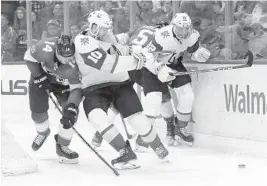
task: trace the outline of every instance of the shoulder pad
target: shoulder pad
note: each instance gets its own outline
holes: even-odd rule
[[[75,42],[75,47],[77,52],[80,53],[87,53],[97,48],[99,48],[99,46],[100,46],[98,41],[94,38],[90,36],[86,35],[78,34],[80,35],[77,35],[74,42]]]

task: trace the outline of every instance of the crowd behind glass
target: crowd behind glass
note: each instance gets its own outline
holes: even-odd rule
[[[135,28],[142,25],[153,25],[164,22],[170,23],[173,15],[173,9],[177,12],[184,12],[188,13],[192,20],[193,27],[199,31],[201,36],[200,43],[210,50],[212,55],[212,60],[223,60],[227,55],[234,59],[242,59],[249,48],[253,53],[256,60],[267,58],[267,1],[240,1],[232,2],[232,21],[226,26],[225,16],[226,10],[224,1],[180,1],[174,5],[171,1],[145,1],[141,0],[133,2],[134,1],[99,1],[100,9],[104,10],[113,18],[114,33],[117,34],[130,31]],[[2,62],[15,61],[23,61],[23,55],[27,48],[27,38],[26,1],[9,1],[5,2],[1,1],[2,5],[1,14],[1,50]],[[63,16],[64,10],[62,1],[32,1],[32,43],[45,38],[56,37],[62,34],[64,26]],[[69,25],[70,34],[74,37],[82,30],[86,29],[87,25],[87,18],[89,13],[97,9],[96,1],[71,1],[69,5]],[[135,11],[135,25],[130,25],[130,2]],[[229,34],[230,42],[230,46],[226,46],[225,33]]]

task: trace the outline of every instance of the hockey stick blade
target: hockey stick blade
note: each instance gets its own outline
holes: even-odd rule
[[[231,70],[244,68],[251,67],[253,64],[254,59],[253,55],[251,51],[248,51],[246,55],[246,57],[248,57],[247,63],[242,65],[234,66],[229,66],[221,67],[210,69],[197,70],[184,72],[179,72],[171,73],[172,76],[176,76],[189,75],[201,73],[214,72],[222,71],[226,71]]]
[[[74,131],[87,146],[98,156],[100,160],[108,166],[113,172],[116,176],[119,176],[120,175],[117,170],[112,167],[112,166],[108,164],[106,160],[89,144],[83,137],[76,129],[76,128],[72,126],[73,127],[71,127]],[[56,107],[58,111],[59,111],[62,116],[63,114],[62,110],[61,110],[59,105],[55,100],[50,94],[49,90],[46,90],[46,92],[50,99]]]

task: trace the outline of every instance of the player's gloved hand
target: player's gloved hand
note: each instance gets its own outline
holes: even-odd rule
[[[168,82],[173,80],[177,77],[176,76],[172,76],[171,74],[177,72],[164,64],[162,64],[158,66],[157,71],[157,76],[160,81],[164,83],[164,82]]]
[[[40,76],[34,77],[34,79],[33,83],[40,89],[46,90],[50,90],[50,88],[51,86],[47,76],[45,73],[41,73],[43,74],[38,75]]]
[[[138,70],[144,67],[146,63],[149,63],[150,64],[155,62],[155,59],[152,53],[148,52],[149,51],[145,48],[144,48],[139,52],[133,54],[133,55],[137,61],[137,65],[136,69]]]
[[[193,53],[191,59],[196,61],[199,62],[206,62],[209,58],[211,54],[210,51],[205,48],[201,47],[199,47],[198,50]]]
[[[69,104],[65,106],[63,111],[63,115],[60,121],[63,126],[64,129],[68,129],[72,127],[75,123],[76,122],[79,111],[79,108],[73,103],[69,103]]]

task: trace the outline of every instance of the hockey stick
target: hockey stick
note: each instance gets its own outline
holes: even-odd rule
[[[87,146],[99,157],[102,161],[103,162],[113,171],[116,176],[119,176],[120,175],[117,170],[112,167],[112,166],[108,164],[106,160],[93,148],[83,137],[76,129],[73,125],[72,127],[71,127],[74,131]],[[59,105],[51,95],[49,91],[50,90],[46,90],[47,94],[52,102],[53,102],[57,109],[60,113],[62,116],[63,114],[63,113]]]
[[[128,139],[133,139],[136,135],[136,133],[135,133],[132,135],[129,133],[125,122],[123,116],[120,114],[123,125],[126,133],[126,135]]]
[[[251,67],[253,63],[253,55],[251,51],[248,51],[246,55],[247,58],[248,56],[248,60],[246,64],[235,66],[229,66],[221,67],[210,69],[197,70],[184,72],[179,72],[171,73],[172,76],[175,76],[188,75],[202,73],[211,72],[226,71],[231,70],[244,68]]]

